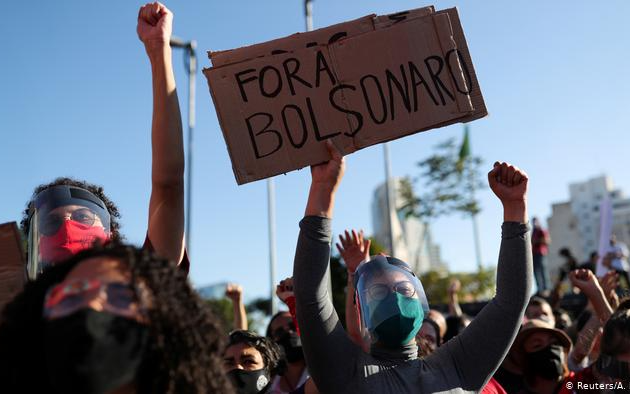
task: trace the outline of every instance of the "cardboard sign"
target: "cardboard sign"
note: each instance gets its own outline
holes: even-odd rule
[[[460,122],[467,122],[487,115],[486,109],[456,9],[449,9],[436,12],[432,6],[384,16],[371,15],[356,20],[239,49],[208,53],[214,67],[204,70],[238,183],[242,184],[326,161],[329,157],[323,142],[329,138],[345,155],[369,146],[433,128]]]
[[[16,222],[0,224],[0,313],[5,304],[12,300],[14,296],[21,291],[26,281],[24,257],[22,249],[21,240]]]

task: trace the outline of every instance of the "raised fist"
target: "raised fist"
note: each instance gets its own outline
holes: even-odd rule
[[[293,286],[293,279],[294,278],[290,277],[283,280],[277,285],[276,290],[276,294],[280,300],[286,304],[286,300],[294,295]]]
[[[598,288],[599,284],[597,279],[591,270],[585,269],[577,269],[569,272],[569,278],[572,284],[586,294],[590,294]]]
[[[226,288],[225,295],[234,302],[237,302],[241,300],[243,291],[242,286],[235,284],[231,283],[226,286]]]
[[[502,162],[495,162],[493,168],[488,174],[488,179],[490,187],[496,196],[500,199],[504,206],[513,203],[523,203],[526,199],[528,181],[528,177],[526,173],[518,168],[508,163]]]
[[[165,45],[169,44],[172,32],[172,27],[173,15],[171,11],[167,9],[164,5],[158,2],[144,4],[140,9],[138,16],[137,33],[141,41],[146,45],[152,44]]]

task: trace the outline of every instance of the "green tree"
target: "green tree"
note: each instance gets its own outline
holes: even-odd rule
[[[233,323],[234,319],[232,303],[229,299],[225,298],[221,298],[219,299],[209,299],[205,300],[206,304],[211,308],[215,315],[219,320],[219,322],[225,333],[233,330]]]
[[[218,299],[206,299],[205,302],[212,310],[219,321],[219,323],[226,334],[234,329],[234,313],[232,301],[227,298],[220,298]],[[246,306],[248,325],[248,330],[256,332],[262,327],[262,322],[258,315],[260,315],[258,307],[265,307],[265,300],[268,304],[268,299],[255,299]]]
[[[451,281],[456,278],[461,282],[461,287],[458,293],[459,297],[462,302],[467,302],[485,300],[492,298],[494,294],[495,286],[495,276],[496,272],[494,268],[484,268],[478,272],[468,273],[452,273],[448,274],[436,271],[430,271],[420,276],[421,281],[430,304],[443,304],[448,303],[448,295],[447,290]]]
[[[482,270],[482,261],[476,216],[481,211],[475,192],[486,185],[481,181],[480,170],[482,159],[471,155],[468,129],[466,126],[462,143],[458,148],[454,139],[450,139],[437,145],[435,153],[419,163],[420,175],[415,178],[406,177],[400,184],[400,195],[403,203],[399,210],[406,216],[416,216],[426,225],[437,218],[457,212],[461,213],[471,218],[473,223],[473,232],[478,270]],[[414,190],[414,186],[417,182],[421,184],[423,194],[418,197]],[[426,241],[426,234],[422,242]]]
[[[480,167],[483,159],[466,154],[462,158],[462,153],[469,149],[458,148],[453,138],[439,144],[435,147],[436,151],[433,155],[418,163],[421,171],[418,177],[412,178],[408,177],[404,178],[400,186],[400,193],[403,203],[399,210],[407,216],[414,216],[429,221],[439,217],[457,212],[467,215],[473,215],[480,212],[479,204],[472,191],[481,189],[485,186],[480,179]],[[423,193],[418,197],[414,190],[414,186],[420,182]]]

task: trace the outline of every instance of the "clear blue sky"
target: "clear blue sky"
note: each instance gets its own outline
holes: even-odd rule
[[[135,32],[137,11],[141,3],[132,1],[100,2],[67,1],[59,2],[9,2],[3,5],[3,21],[0,25],[1,70],[0,97],[0,222],[18,220],[35,186],[66,174],[102,185],[122,211],[122,231],[130,242],[141,243],[146,229],[150,181],[150,144],[151,98],[149,64]],[[627,114],[630,107],[629,26],[630,2],[619,0],[599,4],[585,1],[523,2],[487,1],[435,1],[438,9],[457,5],[490,116],[471,124],[473,153],[483,157],[488,168],[494,160],[508,160],[527,170],[531,178],[530,213],[548,217],[551,203],[567,199],[567,183],[606,173],[613,177],[616,185],[630,192],[630,137]],[[225,280],[242,282],[249,297],[268,293],[266,186],[264,181],[237,187],[204,77],[198,73],[196,148],[193,203],[192,280],[197,286]],[[302,1],[206,1],[170,1],[165,4],[175,13],[174,33],[185,39],[197,39],[201,67],[210,66],[204,51],[233,48],[281,37],[304,29]],[[382,147],[375,146],[348,156],[348,169],[338,196],[334,226],[335,234],[350,226],[371,231],[370,203],[374,187],[383,180]],[[308,169],[277,177],[278,277],[290,276],[297,233],[310,179]],[[314,0],[314,27],[322,27],[372,13],[389,13],[432,4],[424,1]],[[433,233],[452,269],[466,271],[475,267],[470,221],[456,216],[436,222]],[[432,146],[449,137],[461,137],[461,124],[408,137],[391,143],[393,175],[400,176],[417,173],[415,163],[430,154]],[[501,213],[498,201],[488,191],[480,193],[483,210],[480,216],[481,239],[485,264],[495,263],[499,244]],[[187,84],[181,52],[175,52],[174,60],[182,109],[185,119]]]

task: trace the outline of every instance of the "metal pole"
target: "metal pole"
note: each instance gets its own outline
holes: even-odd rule
[[[312,7],[312,0],[305,0],[305,15],[306,31],[312,31],[313,29]]]
[[[196,60],[196,40],[186,42],[175,36],[170,37],[170,46],[173,48],[181,48],[185,50],[184,55],[184,61],[185,65],[188,69],[188,79],[189,83],[188,90],[188,152],[186,158],[186,176],[185,231],[185,245],[189,254],[191,249],[191,214],[192,192],[192,170],[193,148],[193,138],[195,123],[195,93],[197,61]]]
[[[196,41],[192,40],[188,48],[189,66],[188,116],[188,157],[186,169],[187,173],[187,182],[188,188],[186,196],[186,204],[187,208],[186,215],[186,243],[187,251],[190,255],[191,247],[191,234],[192,188],[193,151],[193,139],[195,123],[195,97],[196,75],[197,62],[195,50],[196,46]]]
[[[389,143],[383,143],[384,160],[386,181],[385,183],[386,189],[385,195],[386,195],[387,224],[388,222],[389,233],[390,253],[392,256],[396,256],[395,243],[393,229],[393,225],[394,221],[392,216],[395,214],[393,209],[395,205],[395,190],[392,186],[391,177],[391,169],[389,153]]]
[[[312,4],[312,0],[304,0],[305,24],[306,31],[308,32],[313,30],[313,25]],[[328,292],[332,302],[332,295],[333,297],[332,288],[332,282],[330,261],[327,268],[328,286]],[[335,242],[331,242],[331,251],[330,255],[332,256],[332,244]],[[335,238],[332,236],[331,240]]]
[[[477,217],[476,213],[472,215],[473,228],[475,247],[476,256],[478,271],[481,272],[483,267],[482,264],[481,248],[480,243]]]
[[[275,271],[276,267],[276,243],[275,220],[275,187],[273,178],[267,178],[268,209],[269,241],[270,279],[270,285],[271,315],[274,315],[277,311],[277,302],[275,294],[276,280],[276,275]]]

